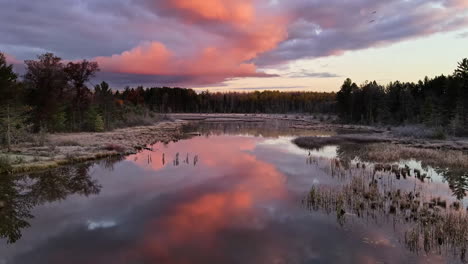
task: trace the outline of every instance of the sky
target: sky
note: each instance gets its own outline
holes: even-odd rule
[[[347,77],[358,83],[370,80],[387,83],[393,80],[412,81],[441,74],[451,74],[461,59],[468,57],[468,0],[43,0],[39,1],[21,0],[0,0],[0,52],[7,54],[7,60],[20,70],[24,61],[46,52],[51,52],[68,61],[87,59],[99,62],[101,70],[93,82],[108,81],[114,89],[129,86],[176,86],[192,88],[197,90],[226,91],[277,90],[336,91]]]

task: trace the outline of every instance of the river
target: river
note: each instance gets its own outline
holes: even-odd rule
[[[263,124],[229,124],[225,123],[189,128],[202,134],[168,144],[158,143],[137,154],[115,160],[107,160],[54,170],[49,172],[15,177],[4,177],[1,190],[11,210],[0,210],[0,230],[3,237],[0,241],[0,264],[21,263],[49,264],[58,263],[299,263],[442,263],[459,260],[447,254],[417,253],[405,247],[401,233],[388,216],[376,221],[349,216],[346,225],[340,224],[334,215],[308,209],[303,201],[313,185],[335,185],[338,180],[330,175],[329,170],[310,165],[310,157],[325,163],[337,156],[338,146],[329,146],[313,151],[301,149],[290,141],[298,135],[310,135],[329,136],[331,132],[290,130],[281,125],[267,126]],[[437,174],[434,181],[426,184],[443,195],[452,196],[452,191]]]

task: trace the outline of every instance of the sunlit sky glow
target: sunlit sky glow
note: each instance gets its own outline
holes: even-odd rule
[[[99,62],[101,70],[95,81],[107,80],[115,88],[140,85],[149,86],[180,86],[193,88],[197,90],[226,91],[281,90],[336,91],[345,78],[349,77],[358,83],[370,80],[386,83],[393,80],[416,81],[424,77],[452,73],[458,61],[468,56],[468,0],[192,0],[46,0],[40,1],[18,0],[0,0],[0,5],[7,8],[0,9],[0,51],[6,53],[8,60],[20,69],[23,60],[30,59],[41,53],[52,52],[67,60],[91,59]]]

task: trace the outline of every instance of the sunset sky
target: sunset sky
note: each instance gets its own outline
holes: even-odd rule
[[[115,88],[140,85],[149,86],[178,86],[215,91],[285,90],[336,91],[346,77],[360,83],[370,79],[385,83],[393,80],[416,81],[427,75],[451,74],[459,61],[468,55],[468,0],[40,0],[0,0],[0,51],[6,53],[8,61],[20,69],[23,60],[35,58],[39,53],[52,52],[66,60],[95,59],[102,70],[94,81],[107,81]]]

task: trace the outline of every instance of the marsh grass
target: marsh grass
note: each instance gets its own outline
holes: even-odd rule
[[[386,140],[373,137],[362,136],[340,135],[342,136],[321,137],[317,137],[313,136],[309,137],[299,137],[293,140],[293,143],[302,148],[313,150],[317,150],[330,145],[338,145],[356,143],[375,143],[384,141]]]
[[[61,141],[57,143],[57,146],[81,146],[81,144],[74,140],[63,140],[65,141]]]
[[[109,143],[110,144],[106,144],[103,148],[104,150],[111,151],[115,151],[119,153],[124,153],[125,151],[125,147],[122,146],[117,144],[113,144]]]
[[[437,127],[433,128],[431,127],[427,127],[423,125],[408,125],[406,126],[401,126],[392,128],[391,131],[396,135],[402,137],[406,137],[420,139],[437,139],[441,140],[446,139],[447,136],[445,132],[441,127]]]
[[[461,151],[451,150],[442,150],[426,149],[390,144],[371,144],[360,148],[359,148],[356,154],[361,160],[372,162],[378,162],[389,163],[398,162],[402,160],[420,160],[425,165],[429,165],[434,167],[451,168],[459,168],[468,169],[468,154]]]
[[[467,213],[459,201],[450,202],[440,197],[433,197],[424,188],[428,185],[405,183],[404,188],[395,181],[395,173],[391,171],[377,170],[373,167],[364,167],[359,163],[354,166],[344,166],[339,159],[334,159],[329,162],[328,170],[330,176],[339,175],[340,182],[337,186],[319,185],[313,186],[303,201],[307,208],[314,210],[336,215],[339,225],[345,225],[349,217],[353,217],[369,219],[374,219],[377,223],[383,219],[387,219],[393,225],[394,229],[398,228],[402,237],[402,241],[407,248],[415,253],[424,252],[428,254],[442,254],[450,252],[459,257],[465,263],[465,256],[468,245],[468,220]],[[320,162],[309,162],[323,168]]]

